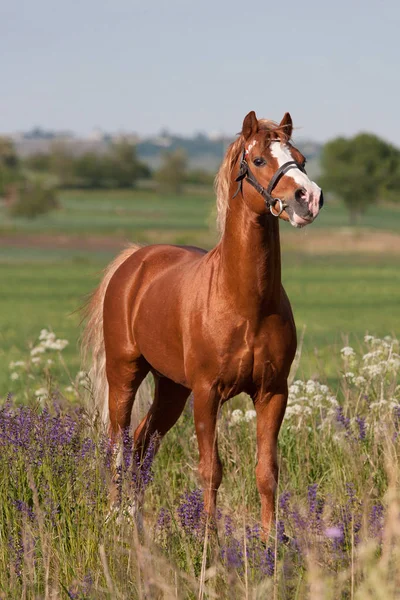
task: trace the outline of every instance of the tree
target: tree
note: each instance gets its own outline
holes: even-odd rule
[[[320,181],[323,188],[334,193],[343,200],[349,212],[350,224],[355,224],[359,215],[365,212],[369,204],[383,199],[387,199],[394,194],[400,195],[400,151],[389,143],[372,134],[362,133],[350,139],[339,137],[327,143],[323,149],[321,159],[323,174]]]
[[[67,146],[62,142],[55,141],[51,145],[49,167],[51,174],[55,175],[58,181],[58,187],[70,187],[74,181],[74,160]]]
[[[7,195],[9,188],[15,184],[20,178],[19,161],[12,140],[6,137],[0,137],[0,195]]]
[[[23,183],[14,187],[12,197],[9,203],[9,210],[10,214],[16,217],[23,217],[32,219],[53,209],[58,207],[58,204],[54,189],[46,186],[39,182],[29,181]]]
[[[186,177],[188,162],[187,155],[185,151],[181,149],[177,149],[174,151],[164,153],[162,165],[160,169],[156,173],[156,179],[160,186],[161,191],[172,192],[179,194],[182,192],[182,187]]]
[[[124,188],[132,187],[136,183],[137,179],[151,176],[147,166],[139,162],[134,144],[125,139],[122,139],[112,145],[110,155],[109,174],[114,183],[117,187]]]

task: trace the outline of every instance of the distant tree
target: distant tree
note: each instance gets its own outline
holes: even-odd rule
[[[156,172],[155,176],[160,186],[161,191],[172,192],[178,194],[182,193],[182,188],[186,177],[188,165],[188,160],[186,152],[182,149],[178,149],[170,152],[165,152],[163,156],[161,168]]]
[[[43,185],[40,182],[26,181],[12,188],[12,192],[8,206],[10,214],[16,217],[23,217],[32,219],[38,216],[58,207],[58,203],[54,189]]]
[[[192,169],[187,172],[185,179],[186,184],[187,183],[208,186],[212,186],[214,181],[215,175],[203,169]]]
[[[150,176],[150,172],[149,168],[138,160],[135,145],[125,139],[120,140],[112,145],[109,157],[110,164],[108,165],[109,171],[109,176],[114,180],[116,187],[126,188],[134,186],[136,182],[139,178],[146,178]]]
[[[100,188],[107,187],[106,183],[109,176],[107,160],[104,156],[92,152],[88,152],[76,158],[74,162],[74,168],[75,184],[80,187],[95,188]]]
[[[0,195],[7,195],[9,188],[21,178],[19,160],[14,147],[12,140],[6,137],[0,137]]]
[[[332,192],[343,200],[348,210],[351,224],[355,224],[358,218],[367,208],[370,204],[389,197],[400,196],[400,151],[389,143],[372,134],[362,133],[350,139],[339,137],[325,144],[321,157],[322,176],[319,181],[324,189]]]
[[[51,144],[49,167],[50,173],[56,176],[59,187],[69,187],[74,184],[74,159],[67,147],[61,142],[55,142]]]
[[[15,150],[12,140],[6,137],[0,137],[0,162],[1,166],[5,166],[9,168],[16,168],[18,165],[18,157]]]
[[[51,166],[51,155],[44,153],[36,153],[38,154],[33,154],[25,158],[24,162],[24,166],[28,169],[33,171],[42,172],[51,172],[50,164]]]

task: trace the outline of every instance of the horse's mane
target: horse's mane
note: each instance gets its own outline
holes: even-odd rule
[[[225,228],[226,215],[229,205],[229,194],[231,181],[232,171],[244,147],[244,140],[242,134],[229,146],[223,160],[215,179],[215,184],[217,211],[217,227],[222,237]],[[282,127],[273,121],[264,119],[258,120],[259,130],[265,131],[265,145],[268,146],[273,139],[278,139],[282,142],[288,142],[289,139],[284,127]]]

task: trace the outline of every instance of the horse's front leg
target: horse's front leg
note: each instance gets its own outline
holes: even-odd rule
[[[199,450],[199,472],[204,488],[204,505],[206,513],[212,517],[215,516],[217,492],[222,479],[222,466],[218,452],[217,433],[216,425],[220,402],[213,392],[202,388],[198,389],[194,389],[194,418]]]
[[[257,414],[257,456],[256,479],[261,501],[261,520],[264,540],[268,539],[274,515],[274,502],[278,479],[277,446],[277,441],[280,428],[284,416],[287,400],[287,384],[284,389],[279,392],[257,397],[254,402],[255,409]]]

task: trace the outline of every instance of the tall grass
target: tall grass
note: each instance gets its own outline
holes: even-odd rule
[[[336,395],[324,383],[324,372],[313,380],[293,382],[279,444],[280,473],[274,530],[266,545],[260,537],[259,502],[254,475],[256,456],[254,412],[248,398],[239,396],[223,407],[219,421],[220,450],[224,465],[224,478],[219,495],[219,506],[216,522],[206,521],[197,476],[197,453],[190,400],[178,424],[166,437],[154,462],[150,451],[141,464],[132,455],[131,435],[127,434],[121,472],[121,504],[118,510],[110,510],[108,495],[113,459],[105,431],[80,401],[81,391],[88,383],[84,372],[73,376],[68,386],[60,386],[52,373],[61,359],[65,342],[44,331],[28,358],[12,363],[9,376],[25,384],[0,408],[0,503],[0,597],[11,598],[326,598],[395,599],[400,588],[400,495],[399,491],[400,387],[396,384],[400,368],[399,343],[391,337],[380,339],[367,336],[361,353],[348,346],[342,349],[341,391]],[[140,528],[131,507],[146,488]],[[147,383],[141,403],[149,404],[151,388]]]

